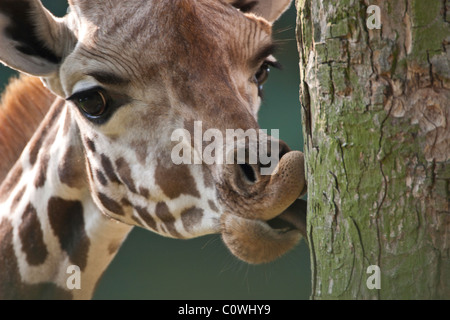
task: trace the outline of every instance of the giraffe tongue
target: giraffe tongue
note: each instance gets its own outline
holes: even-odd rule
[[[276,229],[283,229],[287,228],[292,230],[293,229],[298,230],[306,239],[306,213],[307,205],[306,201],[301,199],[297,199],[294,203],[278,216],[266,222],[273,228]]]

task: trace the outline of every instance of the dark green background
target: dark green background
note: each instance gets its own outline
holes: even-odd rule
[[[304,242],[279,260],[270,264],[259,266],[251,266],[239,261],[231,255],[223,244],[219,235],[208,236],[192,240],[176,240],[164,238],[148,231],[136,228],[130,235],[102,279],[95,296],[96,299],[308,299],[311,291],[309,252]],[[302,150],[303,142],[298,94],[299,90],[298,56],[295,38],[295,29],[296,13],[294,6],[275,25],[275,37],[281,45],[276,56],[283,66],[283,70],[273,70],[270,78],[265,87],[265,96],[260,115],[259,121],[262,128],[280,130],[280,135],[293,149]],[[64,16],[67,7],[66,1],[58,0],[43,1],[45,6],[58,16]],[[0,83],[2,92],[9,78],[16,74],[9,69],[0,65]]]

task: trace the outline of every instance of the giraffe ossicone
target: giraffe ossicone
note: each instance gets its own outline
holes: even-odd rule
[[[260,90],[267,77],[268,66],[277,64],[273,57],[272,23],[290,6],[291,0],[169,0],[165,1],[119,0],[69,0],[70,9],[64,18],[56,18],[37,0],[1,0],[0,5],[0,62],[33,77],[23,77],[8,88],[0,112],[0,178],[0,299],[32,299],[41,298],[84,299],[91,298],[98,281],[131,229],[138,226],[168,237],[183,239],[221,232],[225,244],[235,256],[249,263],[264,263],[276,259],[297,244],[305,230],[305,208],[294,201],[306,192],[303,153],[289,149],[282,141],[272,137],[261,143],[263,134],[245,135],[253,130],[258,133],[257,114],[261,103]],[[175,164],[171,156],[179,141],[171,139],[173,132],[180,128],[193,137],[197,121],[202,123],[202,135],[213,129],[225,137],[228,129],[244,133],[243,145],[224,152],[240,159],[237,163],[205,162]],[[267,147],[278,160],[268,176],[261,172],[269,165],[250,156]],[[188,152],[202,152],[204,146],[187,139]],[[220,152],[218,147],[210,155]]]

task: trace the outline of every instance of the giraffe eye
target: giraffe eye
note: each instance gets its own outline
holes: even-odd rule
[[[266,62],[264,62],[254,77],[254,81],[260,86],[262,86],[268,79],[270,71],[270,65]]]
[[[270,68],[273,67],[277,69],[281,69],[281,65],[276,61],[270,60],[265,60],[253,77],[252,81],[258,86],[258,94],[261,98],[262,96],[262,92],[264,83],[268,80],[270,71]]]
[[[92,118],[96,118],[100,117],[105,114],[108,108],[108,100],[105,93],[99,88],[95,88],[84,92],[78,93],[67,99],[71,101],[87,116]]]

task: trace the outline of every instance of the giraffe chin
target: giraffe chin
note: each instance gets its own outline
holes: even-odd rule
[[[250,264],[260,264],[272,262],[280,257],[295,246],[301,240],[302,236],[299,230],[288,227],[278,229],[271,226],[269,222],[261,220],[248,219],[229,213],[222,214],[222,237],[224,242],[234,256]]]

